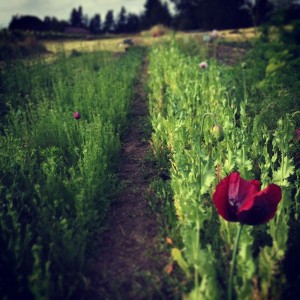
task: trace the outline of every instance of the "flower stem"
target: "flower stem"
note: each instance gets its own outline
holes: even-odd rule
[[[293,117],[297,114],[300,114],[300,111],[295,111],[291,116]]]
[[[246,80],[245,71],[243,68],[242,73],[243,71],[243,88],[244,100],[246,104],[247,102],[247,95],[246,84]]]
[[[242,230],[243,228],[243,224],[240,224],[240,226],[238,229],[235,242],[233,254],[231,264],[230,272],[228,289],[227,294],[227,300],[232,300],[232,296],[233,280],[234,273],[235,269],[237,252],[240,239]]]
[[[202,138],[203,132],[204,122],[206,117],[209,115],[213,118],[213,119],[216,124],[215,116],[211,113],[206,113],[202,116],[202,120],[201,135]]]
[[[199,269],[198,271],[199,256],[200,232],[200,225],[198,208],[196,208],[197,215],[196,224],[196,248],[193,247],[193,251],[195,251],[194,256],[195,262],[196,260],[197,268],[195,269],[194,278],[195,290],[198,291],[199,287]],[[201,202],[201,198],[202,180],[202,170],[201,153],[201,149],[202,141],[201,141],[203,134],[204,130],[204,122],[207,116],[211,116],[215,121],[215,116],[211,113],[205,113],[202,117],[202,125],[200,130],[199,149],[200,167],[199,165],[200,181],[199,179],[200,188],[199,203]]]

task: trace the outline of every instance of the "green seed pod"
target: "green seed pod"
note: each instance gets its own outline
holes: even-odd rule
[[[216,124],[215,124],[212,129],[211,132],[215,140],[217,140],[219,142],[223,140],[224,138],[224,133],[223,129],[220,125]]]
[[[247,67],[247,63],[245,62],[244,61],[241,65],[241,66],[244,71]]]

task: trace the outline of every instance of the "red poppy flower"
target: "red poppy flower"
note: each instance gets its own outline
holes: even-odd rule
[[[239,172],[233,172],[219,183],[213,196],[213,202],[218,212],[226,221],[237,222],[250,225],[257,225],[265,223],[272,219],[276,213],[277,207],[281,199],[282,195],[280,187],[275,184],[271,184],[264,189],[260,191],[260,182],[256,180],[252,180],[248,181],[240,177]]]
[[[74,111],[73,116],[75,119],[80,119],[80,117],[81,117],[79,112],[75,112]]]

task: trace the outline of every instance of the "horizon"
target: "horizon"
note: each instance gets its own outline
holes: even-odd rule
[[[116,18],[121,10],[122,6],[125,8],[127,13],[133,13],[139,15],[144,11],[144,5],[147,0],[112,0],[108,1],[104,0],[88,0],[82,1],[74,0],[76,1],[64,0],[54,0],[50,2],[45,2],[41,0],[12,0],[8,3],[0,3],[0,29],[4,28],[8,28],[9,24],[14,16],[35,16],[42,20],[47,16],[56,18],[60,21],[69,21],[72,9],[77,8],[81,6],[83,11],[83,15],[87,15],[90,20],[95,14],[100,14],[102,20],[104,20],[106,15],[109,10],[113,10],[114,18]],[[160,2],[167,2],[170,12],[174,12],[174,4],[169,1],[171,0],[164,0]]]

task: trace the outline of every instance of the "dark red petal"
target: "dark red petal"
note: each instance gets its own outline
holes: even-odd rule
[[[230,176],[234,173],[226,177],[222,180],[219,183],[216,188],[216,190],[213,195],[213,202],[217,210],[218,214],[222,216],[225,220],[230,221],[238,221],[236,216],[231,214],[230,213],[228,209],[228,192],[230,180]]]
[[[229,221],[238,221],[237,214],[239,209],[245,200],[258,192],[260,188],[260,182],[256,180],[247,181],[239,176],[241,175],[237,172],[234,172],[225,178],[217,185],[216,190],[213,196],[213,202],[219,214],[225,219]]]
[[[255,185],[258,191],[260,190],[260,185],[261,185],[260,181],[256,180],[250,180],[249,182],[254,185]]]
[[[276,213],[277,207],[282,197],[282,193],[280,187],[275,184],[271,184],[263,190],[250,197],[246,199],[242,206],[239,209],[237,214],[238,220],[242,223],[250,225],[257,225],[265,223],[272,219]]]
[[[238,210],[245,200],[246,199],[257,193],[260,189],[260,185],[259,181],[255,180],[248,181],[240,177],[240,173],[235,172],[230,175],[229,187],[228,191],[229,205],[236,208],[236,212]]]
[[[248,181],[240,177],[240,173],[235,172],[230,175],[228,193],[227,208],[229,212],[229,215],[234,215],[236,220],[237,219],[237,213],[244,202],[247,199],[258,192],[260,188],[260,184],[258,181],[254,180]]]

